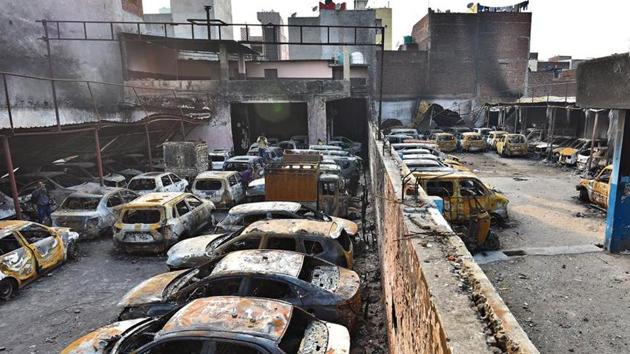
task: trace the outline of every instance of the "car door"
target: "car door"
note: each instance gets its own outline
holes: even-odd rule
[[[492,198],[490,198],[490,193],[479,180],[472,178],[461,178],[458,183],[459,196],[458,207],[458,216],[461,218],[467,219],[471,216],[479,213],[481,207],[489,212],[492,212],[494,207],[490,202]]]
[[[444,204],[443,209],[443,214],[446,219],[450,221],[454,219],[459,214],[457,209],[458,205],[456,200],[454,200],[454,192],[453,181],[449,180],[444,181],[436,180],[428,180],[425,184],[425,189],[427,194],[431,196],[436,196],[442,198]]]
[[[64,252],[62,240],[53,230],[38,224],[31,223],[19,230],[19,233],[26,242],[26,246],[32,250],[38,264],[38,268],[47,271],[59,265],[64,259]]]
[[[173,182],[173,191],[178,192],[184,192],[187,186],[187,182],[176,175],[174,174],[169,174],[170,177]]]
[[[14,232],[0,239],[0,264],[3,268],[3,273],[18,280],[19,283],[22,284],[36,277],[37,273],[37,261],[33,252],[27,245],[26,241],[21,238],[22,237]]]
[[[243,188],[239,174],[235,174],[229,177],[229,179],[230,189],[232,198],[235,203],[239,203],[243,200],[245,196],[245,192]]]
[[[267,276],[255,276],[249,277],[249,280],[247,284],[244,288],[241,296],[251,297],[266,298],[285,301],[297,305],[301,305],[301,301],[297,290],[294,285],[280,278],[276,279],[270,279],[271,275]]]
[[[105,205],[106,205],[107,214],[102,216],[103,220],[106,224],[113,224],[117,218],[118,214],[119,206],[126,204],[123,198],[119,192],[108,195]]]
[[[168,175],[164,175],[160,177],[161,185],[162,183],[163,187],[162,191],[167,192],[176,192],[176,187]]]
[[[604,207],[608,207],[608,200],[610,184],[609,183],[612,172],[612,168],[607,167],[601,171],[599,175],[594,179],[593,186],[592,201],[598,205]]]
[[[194,229],[191,218],[191,211],[186,201],[182,200],[175,204],[175,211],[177,214],[177,222],[182,226],[182,230],[181,234],[190,234]]]
[[[205,207],[203,202],[195,196],[189,195],[185,199],[190,211],[189,212],[190,225],[194,231],[197,231],[207,224],[211,219],[211,213],[209,209]]]

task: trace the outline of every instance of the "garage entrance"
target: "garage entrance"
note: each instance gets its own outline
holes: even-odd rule
[[[361,142],[363,146],[367,146],[368,128],[368,108],[366,99],[349,98],[327,102],[327,116],[328,136],[344,136],[354,141]]]
[[[299,135],[308,135],[307,103],[303,102],[298,103],[233,103],[231,106],[231,117],[234,147],[235,153],[242,153],[246,152],[252,142],[253,144],[259,135],[264,133],[267,138],[275,138],[280,141],[287,140],[292,136]]]

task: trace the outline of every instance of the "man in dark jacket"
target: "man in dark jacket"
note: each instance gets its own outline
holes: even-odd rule
[[[51,199],[46,188],[44,183],[41,181],[39,181],[36,189],[32,192],[31,197],[31,202],[37,207],[37,212],[38,222],[43,223],[48,219],[50,221],[51,211]]]

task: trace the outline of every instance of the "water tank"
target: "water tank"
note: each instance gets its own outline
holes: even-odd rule
[[[360,52],[356,51],[358,52],[352,52],[350,56],[350,63],[353,64],[365,64],[365,62],[364,55]]]

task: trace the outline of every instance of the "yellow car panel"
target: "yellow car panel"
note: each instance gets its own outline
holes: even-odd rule
[[[471,152],[482,151],[486,149],[486,144],[481,135],[478,133],[467,132],[462,134],[461,145],[462,150]]]
[[[580,198],[585,201],[587,200],[604,208],[608,208],[608,200],[610,188],[610,179],[613,167],[609,165],[602,170],[594,179],[582,179],[577,187],[580,192]]]
[[[525,136],[521,134],[507,134],[502,137],[496,144],[496,149],[498,154],[502,156],[526,156],[528,153],[528,147],[527,140]]]
[[[457,141],[454,135],[447,133],[437,133],[433,135],[431,140],[435,143],[442,152],[451,152],[457,150]]]

